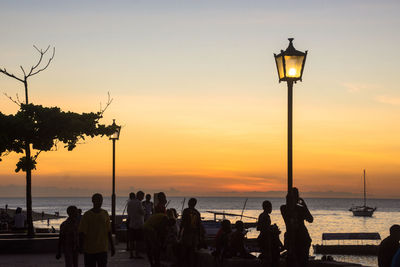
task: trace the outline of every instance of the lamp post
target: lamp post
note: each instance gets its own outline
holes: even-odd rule
[[[302,77],[307,54],[307,51],[303,52],[296,50],[293,45],[293,38],[289,38],[289,45],[285,51],[282,50],[278,55],[274,54],[276,64],[279,78],[279,82],[286,81],[288,88],[288,127],[287,138],[288,147],[287,145],[288,177],[287,185],[288,187],[288,193],[287,204],[286,202],[288,220],[287,231],[289,237],[288,252],[288,266],[293,266],[290,261],[293,260],[294,248],[293,222],[292,218],[295,203],[291,199],[293,184],[293,149],[292,151],[293,144],[292,140],[293,108],[293,82],[302,81]],[[292,234],[288,233],[292,232]]]
[[[112,140],[113,145],[112,154],[112,233],[115,234],[116,230],[115,222],[116,220],[116,204],[115,185],[115,146],[116,140],[120,140],[119,139],[121,128],[121,126],[116,125],[115,120],[114,118],[112,126],[116,127],[115,128],[115,132],[111,135],[109,139]]]

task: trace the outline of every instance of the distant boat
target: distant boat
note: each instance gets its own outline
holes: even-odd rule
[[[354,206],[349,209],[349,211],[352,211],[354,216],[365,217],[372,217],[373,214],[376,209],[376,207],[374,208],[366,206],[366,187],[365,172],[365,168],[364,170],[364,205],[362,206]]]

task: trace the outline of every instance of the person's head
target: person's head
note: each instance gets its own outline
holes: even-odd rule
[[[188,202],[188,207],[190,208],[194,208],[196,206],[197,202],[198,201],[194,198],[190,198]]]
[[[131,192],[129,195],[129,199],[132,200],[136,198],[136,196],[134,192]]]
[[[76,218],[78,214],[78,210],[76,206],[69,206],[67,209],[67,213],[70,218]]]
[[[143,191],[138,191],[136,195],[137,199],[140,201],[142,201],[144,197],[144,195],[145,195]]]
[[[164,192],[159,192],[157,196],[159,203],[159,204],[164,205],[166,205],[167,201],[166,196]]]
[[[103,200],[103,198],[101,194],[99,193],[95,193],[92,197],[92,201],[94,209],[95,208],[101,208]]]
[[[394,237],[396,240],[400,240],[400,225],[396,224],[394,226],[393,224],[390,228],[390,236]]]
[[[292,189],[292,195],[293,199],[295,202],[296,203],[298,202],[299,198],[299,192],[298,188],[294,187]]]
[[[171,208],[172,209],[167,209],[166,214],[169,219],[177,219],[176,212],[176,210]]]
[[[264,202],[263,200],[262,206],[263,210],[268,213],[271,213],[272,211],[272,205],[270,201],[266,200]]]
[[[224,219],[221,223],[221,227],[223,231],[227,233],[231,232],[231,222],[228,220]]]
[[[235,225],[235,229],[239,232],[243,232],[244,230],[244,224],[243,222],[239,220],[240,221],[236,221]]]
[[[148,203],[151,199],[151,195],[150,194],[146,194],[145,198],[147,202],[148,200]]]
[[[15,213],[18,214],[22,213],[22,208],[18,207],[17,206]]]

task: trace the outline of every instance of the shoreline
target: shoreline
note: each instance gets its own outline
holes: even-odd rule
[[[32,217],[33,221],[37,221],[57,219],[64,218],[67,216],[52,214],[45,213],[40,212],[32,211]],[[14,217],[16,209],[7,208],[7,212],[5,208],[0,208],[0,213],[5,212],[12,218]],[[22,214],[24,214],[26,218],[26,211],[27,210],[22,210]]]

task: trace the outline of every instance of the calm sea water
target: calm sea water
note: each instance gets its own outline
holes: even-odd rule
[[[400,224],[400,200],[376,199],[368,200],[368,205],[379,208],[372,218],[353,217],[351,212],[347,210],[354,204],[357,205],[363,204],[361,199],[304,199],[314,217],[314,222],[311,224],[307,224],[308,229],[313,240],[313,244],[320,244],[322,233],[327,232],[379,232],[383,239],[389,234],[389,227],[394,224]],[[50,213],[54,214],[57,210],[61,215],[66,215],[66,208],[70,205],[76,205],[84,211],[91,208],[91,198],[76,197],[68,198],[62,197],[56,198],[33,198],[33,211]],[[205,219],[212,219],[213,215],[205,212],[208,210],[217,211],[222,211],[240,214],[244,204],[245,198],[231,197],[198,197],[198,202],[197,207]],[[273,211],[271,215],[271,220],[279,226],[282,232],[281,239],[285,230],[285,226],[279,211],[279,207],[286,201],[282,198],[269,198],[273,206]],[[246,207],[244,214],[248,216],[257,217],[262,210],[261,205],[263,198],[249,198]],[[376,257],[334,256],[337,260],[360,263],[370,266],[377,266],[377,261]],[[25,209],[25,198],[0,198],[0,206],[3,207],[7,203],[11,209],[19,206]],[[169,208],[176,208],[180,213],[184,197],[169,197]],[[127,200],[125,197],[117,197],[117,214],[122,214]],[[111,212],[111,199],[105,197],[103,207]],[[49,223],[58,228],[63,219],[53,220]],[[248,237],[256,237],[259,233],[253,229],[248,233]],[[36,222],[35,226],[47,226],[47,222]],[[232,223],[240,218],[231,217]],[[243,221],[252,221],[250,218]],[[186,198],[186,207],[188,198]],[[317,258],[321,255],[315,255]]]

